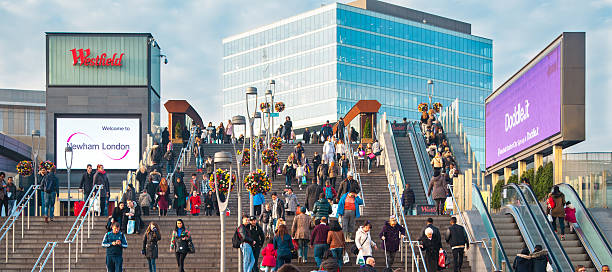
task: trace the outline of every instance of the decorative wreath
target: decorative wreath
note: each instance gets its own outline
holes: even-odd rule
[[[427,103],[420,103],[418,106],[418,110],[421,112],[426,112],[428,111],[428,107]]]
[[[222,169],[217,169],[213,176],[212,174],[209,179],[209,185],[212,191],[215,192],[216,190],[215,182],[214,178],[216,175],[219,186],[219,192],[223,194],[227,194],[228,192],[233,190],[236,181],[236,177],[235,175],[231,175],[231,186],[230,183],[230,174],[228,170]]]
[[[56,166],[53,163],[53,162],[46,160],[48,161],[44,161],[40,162],[39,167],[39,169],[45,168],[47,171],[51,171]]]
[[[276,150],[280,150],[282,147],[282,142],[283,142],[281,137],[272,137],[270,143],[270,148]]]
[[[261,169],[257,169],[257,170],[251,173],[245,177],[244,182],[245,188],[252,194],[250,195],[255,195],[259,193],[268,193],[271,189],[271,183],[269,178],[267,174]]]
[[[257,142],[258,142],[259,146],[259,148],[261,151],[264,147],[264,143],[262,138],[259,138]],[[254,141],[252,147],[255,151],[257,148],[257,147]]]
[[[275,104],[275,110],[276,112],[280,112],[284,111],[285,107],[285,104],[282,102],[278,102],[276,103]]]
[[[17,173],[22,176],[28,176],[32,174],[33,172],[33,166],[32,161],[20,161],[16,166]]]
[[[262,102],[261,104],[260,102],[260,109],[262,112],[265,111],[265,110],[270,108],[270,103],[266,102]]]
[[[241,160],[241,165],[245,166],[250,164],[250,149],[246,148],[242,151],[238,150],[237,153],[237,155],[244,154]]]
[[[264,150],[263,149],[262,154],[263,158],[262,159],[263,163],[267,165],[273,165],[278,164],[278,155],[277,151],[269,148]]]
[[[438,113],[442,110],[442,104],[439,102],[437,102],[432,105],[432,106],[435,112]]]

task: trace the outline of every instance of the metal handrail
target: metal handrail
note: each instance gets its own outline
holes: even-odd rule
[[[55,254],[54,250],[57,246],[57,242],[47,242],[45,246],[41,252],[31,271],[32,272],[36,271],[36,269],[49,246],[51,246],[48,252],[47,253],[45,258],[43,262],[40,266],[38,270],[39,272],[44,270],[44,268],[46,265],[51,254],[52,256],[52,271],[55,271]]]
[[[179,164],[183,169],[184,165],[184,161],[187,156],[187,152],[191,150],[191,145],[192,147],[195,137],[195,126],[190,129],[190,137],[186,146],[182,147],[178,157],[174,165],[173,170],[171,173],[167,173],[166,178],[169,184],[174,184],[170,182],[172,179],[175,173],[179,167]]]
[[[71,271],[71,245],[76,239],[75,262],[78,262],[78,258],[79,246],[78,238],[79,232],[81,235],[80,239],[81,241],[81,253],[83,250],[83,232],[81,231],[84,223],[88,218],[89,225],[87,229],[87,238],[91,237],[90,236],[90,232],[93,227],[92,219],[94,207],[94,200],[99,198],[103,185],[95,185],[85,201],[85,206],[81,210],[63,242],[68,244],[68,271]]]
[[[484,248],[486,252],[488,258],[491,263],[494,272],[495,271],[500,271],[502,270],[498,269],[495,263],[488,247],[485,240],[477,240],[473,237],[472,232],[468,231],[466,231],[468,238],[469,243],[472,244],[478,245]],[[466,229],[470,228],[470,225],[468,225],[458,205],[453,192],[453,185],[448,184],[448,187],[453,204],[453,205],[457,211],[456,213],[458,214],[462,224]]]
[[[15,253],[15,228],[13,227],[16,220],[18,220],[20,216],[27,212],[27,229],[30,229],[30,214],[29,209],[30,201],[37,192],[41,185],[31,185],[26,192],[22,198],[15,207],[15,210],[12,211],[5,221],[0,229],[0,231],[3,231],[0,237],[0,241],[6,237],[10,229],[13,229],[12,242],[12,252]],[[5,255],[5,262],[9,263],[8,262],[8,237],[5,241],[6,246]],[[24,223],[25,219],[22,219],[21,236],[24,237]]]
[[[430,180],[432,175],[428,170],[429,168],[423,160],[424,155],[421,151],[425,148],[421,144],[420,140],[422,140],[422,136],[418,135],[412,123],[409,123],[409,137],[412,144],[412,148],[415,156],[415,158],[420,175],[426,199],[429,205],[433,205],[435,203],[431,196],[427,194]]]
[[[355,165],[355,160],[352,146],[350,141],[350,137],[349,133],[348,126],[345,127],[344,139],[344,143],[347,147],[347,151],[349,154],[348,159],[349,157],[350,168],[350,170],[353,174],[353,176],[357,181],[359,185],[360,189],[359,195],[363,203],[363,205],[361,206],[365,207],[366,205],[362,184],[361,180],[360,173],[357,173]]]
[[[387,129],[390,132],[391,144],[394,150],[394,153],[396,157],[396,162],[398,166],[398,170],[401,180],[401,181],[404,186],[406,182],[405,180],[405,176],[403,172],[403,168],[401,164],[401,162],[398,151],[397,150],[397,145],[395,141],[395,137],[392,130],[391,123],[388,123]],[[386,120],[386,115],[385,118]]]

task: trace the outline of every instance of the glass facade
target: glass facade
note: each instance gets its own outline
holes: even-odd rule
[[[280,117],[291,116],[296,127],[302,127],[322,124],[327,120],[335,120],[347,113],[357,101],[364,99],[376,99],[382,104],[381,112],[387,112],[389,120],[401,120],[404,116],[411,120],[419,120],[418,104],[429,100],[427,80],[434,80],[433,101],[448,105],[458,97],[461,110],[460,118],[479,161],[484,161],[484,99],[492,92],[492,40],[453,31],[376,12],[336,3],[245,33],[224,40],[224,72],[223,76],[224,120],[236,114],[245,114],[244,92],[246,87],[254,86],[262,90],[270,79],[276,80],[276,101],[284,101],[287,107]]]
[[[42,136],[45,132],[45,103],[46,99],[44,91],[23,90],[5,89],[0,89],[0,132],[6,135],[13,136],[30,136],[32,130],[40,130]]]

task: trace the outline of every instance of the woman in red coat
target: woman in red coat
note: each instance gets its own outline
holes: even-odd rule
[[[198,216],[200,212],[201,200],[200,196],[198,195],[197,191],[193,190],[192,195],[189,199],[190,203],[191,211],[192,216]]]

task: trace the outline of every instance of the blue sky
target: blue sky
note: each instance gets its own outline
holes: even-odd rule
[[[154,35],[168,58],[169,63],[162,66],[162,103],[168,99],[187,99],[200,113],[205,120],[221,120],[221,104],[222,38],[310,10],[333,1],[285,0],[255,0],[155,1],[91,1],[57,0],[53,1],[31,0],[12,1],[0,0],[0,53],[0,88],[45,89],[45,58],[44,31],[86,32],[149,32]],[[502,83],[563,31],[586,31],[587,38],[587,140],[571,149],[571,151],[612,151],[612,142],[609,137],[612,133],[612,94],[608,90],[612,82],[612,0],[576,1],[497,1],[453,0],[445,1],[385,0],[392,3],[471,23],[473,34],[493,39],[494,65],[494,89]]]

